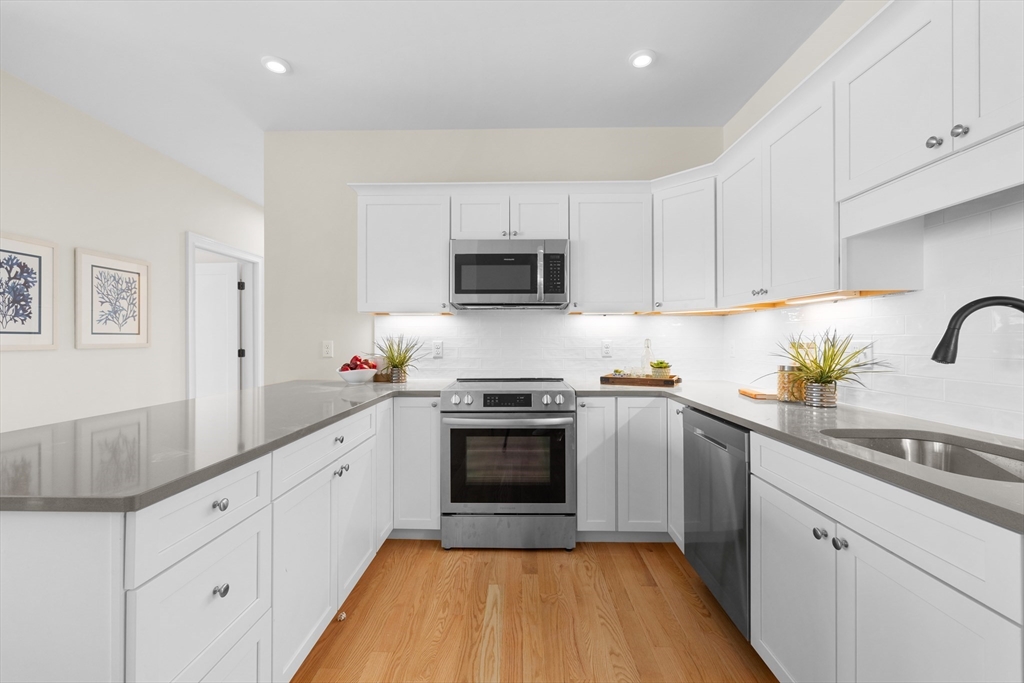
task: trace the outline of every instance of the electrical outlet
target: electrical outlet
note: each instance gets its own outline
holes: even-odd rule
[[[875,360],[875,353],[874,346],[872,346],[872,340],[868,338],[855,338],[851,340],[849,351],[864,349],[864,351],[858,358],[859,361],[865,361],[869,362]]]
[[[602,358],[612,358],[612,344],[611,340],[602,340],[601,345],[601,350]]]
[[[437,359],[443,358],[443,342],[440,340],[434,340],[432,343],[432,358]]]
[[[322,358],[334,358],[334,341],[322,341]]]

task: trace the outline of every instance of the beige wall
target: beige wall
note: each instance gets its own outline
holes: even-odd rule
[[[845,0],[769,79],[733,117],[723,128],[723,144],[726,149],[755,124],[864,25],[872,17],[887,4],[889,0]]]
[[[15,78],[0,71],[0,230],[58,243],[58,349],[54,351],[6,351],[0,354],[0,432],[14,429],[182,399],[185,393],[185,232],[192,231],[251,252],[263,254],[263,209],[191,170]],[[151,263],[151,347],[119,350],[76,350],[74,346],[74,247],[82,247],[146,260]]]
[[[329,378],[343,359],[371,348],[372,316],[356,313],[356,195],[346,184],[354,182],[647,180],[712,161],[722,152],[720,128],[648,128],[622,129],[274,132],[265,135],[266,297],[266,383],[302,378]],[[335,341],[336,358],[320,358],[320,341]]]

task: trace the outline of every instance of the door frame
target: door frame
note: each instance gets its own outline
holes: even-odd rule
[[[186,399],[195,398],[196,384],[195,359],[196,355],[195,292],[195,251],[199,249],[238,260],[247,274],[247,288],[251,286],[251,296],[242,298],[240,313],[243,321],[241,343],[246,350],[246,357],[243,361],[242,382],[244,388],[251,388],[246,386],[246,378],[251,376],[252,387],[259,387],[264,385],[264,264],[263,257],[214,240],[192,232],[186,232]],[[245,324],[247,313],[249,324]]]

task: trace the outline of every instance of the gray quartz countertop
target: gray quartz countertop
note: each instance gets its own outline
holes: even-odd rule
[[[407,385],[373,384],[349,386],[340,381],[293,381],[227,395],[171,403],[0,434],[0,510],[105,511],[135,511],[239,466],[392,396],[437,396],[450,379],[410,381]],[[688,381],[670,389],[605,386],[594,380],[569,380],[579,396],[648,396],[668,398],[1024,535],[1024,483],[990,481],[944,472],[896,458],[822,434],[823,429],[865,428],[914,430],[951,435],[996,445],[1002,455],[1024,462],[1024,441],[917,419],[841,405],[836,409],[814,410],[798,404],[754,400],[738,395],[740,385],[719,381]]]

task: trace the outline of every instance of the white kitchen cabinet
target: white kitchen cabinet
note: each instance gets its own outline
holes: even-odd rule
[[[837,531],[834,521],[756,477],[750,477],[750,538],[751,644],[781,681],[811,681],[825,683],[836,681],[836,552],[830,544]]]
[[[616,397],[588,397],[577,399],[577,529],[581,531],[616,531]]]
[[[570,196],[570,231],[571,297],[570,312],[623,313],[652,310],[652,198],[650,194],[591,194]]]
[[[390,534],[394,527],[394,491],[393,410],[393,400],[389,399],[376,405],[376,439],[374,451],[374,522],[376,541],[374,547],[378,550]]]
[[[760,135],[762,142],[763,211],[764,287],[767,291],[761,298],[775,300],[811,295],[839,289],[839,242],[838,213],[834,195],[834,171],[833,98],[830,86],[788,101],[786,113]]]
[[[668,402],[668,429],[667,433],[668,443],[668,507],[667,530],[681,551],[684,551],[685,528],[684,485],[684,450],[683,405],[673,402]]]
[[[411,313],[418,312],[448,312],[449,306],[449,196],[360,196],[358,200],[357,271],[357,310],[363,312]]]
[[[472,239],[476,240],[493,239],[507,239],[509,235],[509,211],[510,205],[508,196],[476,195],[453,195],[451,199],[451,239]]]
[[[654,310],[661,312],[714,309],[715,305],[715,178],[708,178],[653,193],[654,224],[653,236]]]
[[[332,559],[337,585],[335,596],[335,608],[340,607],[374,557],[376,550],[376,535],[374,525],[373,477],[375,443],[371,439],[342,458],[333,466],[334,474],[331,496],[332,532],[335,550]]]
[[[953,5],[953,126],[966,126],[966,134],[954,129],[949,130],[953,149],[958,150],[1024,123],[1024,3],[1004,0],[957,0]]]
[[[617,451],[618,531],[667,531],[667,398],[619,397],[617,401]]]
[[[841,200],[932,162],[952,151],[950,132],[953,110],[953,51],[952,28],[953,2],[949,0],[898,3],[886,10],[884,30],[880,30],[870,44],[863,47],[850,64],[836,79],[836,196]]]
[[[201,683],[269,683],[272,679],[271,639],[272,635],[272,614],[268,611],[221,659],[206,675],[201,678]]]
[[[400,397],[394,399],[394,528],[440,530],[440,424],[439,399],[427,397]]]
[[[510,221],[509,234],[512,239],[529,239],[542,240],[569,239],[569,218],[568,195],[560,194],[538,194],[536,195],[512,195],[510,199]]]
[[[760,142],[753,138],[739,142],[720,159],[717,180],[717,302],[719,307],[726,308],[767,299],[763,291],[767,273],[765,237],[763,226],[763,183]]]
[[[333,570],[336,542],[332,527],[332,495],[336,467],[329,465],[273,502],[273,681],[289,682],[337,611],[337,580]]]

